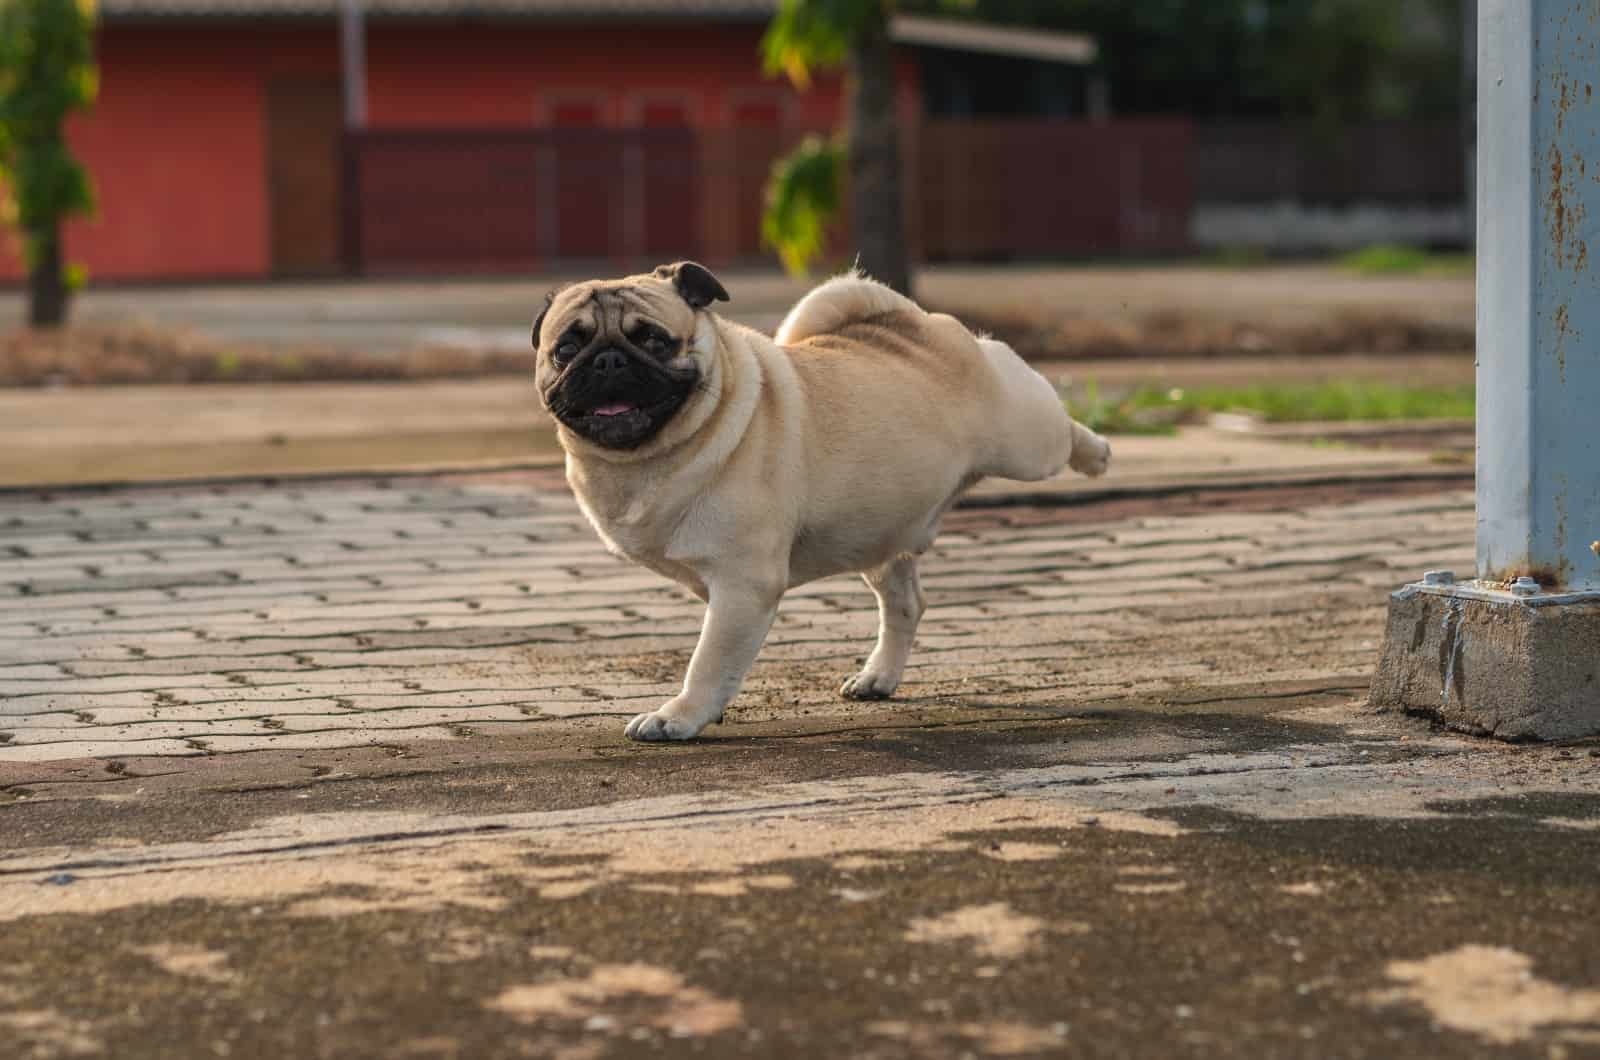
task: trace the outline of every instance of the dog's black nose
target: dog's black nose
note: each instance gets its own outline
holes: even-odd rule
[[[594,359],[592,370],[596,373],[603,376],[610,376],[618,373],[627,367],[628,362],[626,357],[622,352],[612,349],[601,351]]]

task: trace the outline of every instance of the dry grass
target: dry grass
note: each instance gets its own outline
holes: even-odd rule
[[[447,348],[383,351],[356,351],[331,347],[270,348],[216,339],[198,332],[148,325],[116,327],[75,326],[55,331],[16,331],[0,336],[0,386],[247,382],[304,382],[450,379],[532,372],[533,352]],[[1275,325],[1179,312],[1155,313],[1131,321],[1058,316],[1042,309],[1019,307],[986,311],[963,308],[958,314],[969,326],[995,334],[1030,359],[1134,357],[1207,357],[1249,354],[1394,354],[1471,349],[1472,331],[1408,318],[1351,313],[1309,325]]]
[[[1351,312],[1309,324],[1275,324],[1180,312],[1152,313],[1137,319],[1119,320],[1051,316],[1047,311],[1024,309],[979,310],[963,309],[959,315],[970,327],[987,331],[1007,342],[1027,359],[1142,357],[1210,357],[1270,354],[1401,354],[1423,352],[1452,352],[1473,348],[1473,329],[1428,322],[1410,317]]]

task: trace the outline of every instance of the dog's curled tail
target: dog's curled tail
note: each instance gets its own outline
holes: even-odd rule
[[[896,311],[923,312],[916,304],[905,296],[857,271],[853,270],[825,282],[807,294],[792,308],[776,331],[775,340],[780,345],[795,343],[811,337],[836,331],[845,325]]]

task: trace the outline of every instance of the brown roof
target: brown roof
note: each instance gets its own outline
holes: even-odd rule
[[[779,0],[360,0],[361,9],[372,16],[389,17],[485,16],[531,18],[629,18],[764,19],[774,14]],[[100,0],[98,7],[103,17],[114,20],[156,18],[239,18],[254,17],[297,18],[334,16],[341,10],[341,0]]]

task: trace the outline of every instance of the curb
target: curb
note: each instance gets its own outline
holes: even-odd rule
[[[103,492],[122,490],[222,487],[248,484],[271,485],[298,482],[320,482],[359,478],[423,478],[465,473],[489,473],[559,469],[565,465],[561,459],[544,460],[468,461],[370,467],[355,467],[271,474],[179,476],[167,478],[113,479],[84,482],[20,484],[0,484],[0,497],[42,493],[58,494]]]
[[[959,510],[1023,507],[1071,507],[1127,498],[1151,498],[1218,491],[1245,491],[1359,484],[1379,485],[1432,482],[1445,486],[1472,486],[1475,476],[1472,468],[1422,466],[1401,470],[1289,471],[1277,474],[1212,476],[1073,489],[1016,488],[965,496],[953,506]],[[90,495],[114,491],[160,490],[179,488],[221,488],[245,485],[273,486],[296,483],[319,483],[364,478],[426,479],[461,474],[484,474],[556,470],[563,467],[563,460],[473,461],[371,468],[353,468],[268,475],[232,475],[116,480],[64,484],[0,485],[0,498],[44,494]]]
[[[1234,426],[1218,422],[1215,415],[1208,425],[1213,429],[1245,437],[1294,441],[1318,438],[1337,440],[1358,440],[1406,435],[1428,438],[1474,433],[1476,424],[1474,419],[1379,420],[1290,423],[1252,423],[1247,426]]]
[[[1193,493],[1255,491],[1326,486],[1381,485],[1431,482],[1446,487],[1454,485],[1470,487],[1476,479],[1472,469],[1419,467],[1405,470],[1289,472],[1256,476],[1232,476],[1166,480],[1119,486],[1054,491],[1021,489],[964,497],[955,506],[957,510],[1017,507],[1065,507],[1132,498],[1155,498]]]
[[[1181,493],[1238,492],[1346,485],[1389,485],[1410,482],[1437,482],[1441,485],[1473,485],[1475,479],[1474,468],[1420,468],[1330,470],[1269,472],[1236,476],[1198,476],[1193,479],[1160,479],[1130,484],[1068,490],[1041,490],[1023,487],[963,497],[954,508],[1066,508],[1070,506],[1153,496],[1172,496]]]

